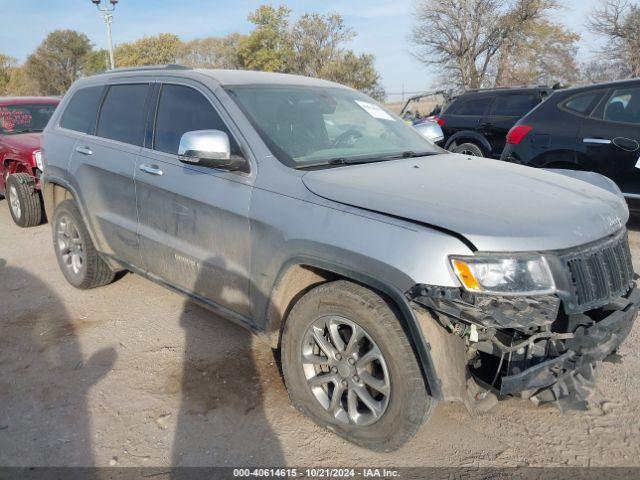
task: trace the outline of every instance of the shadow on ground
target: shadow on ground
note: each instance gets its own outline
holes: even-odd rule
[[[117,357],[115,350],[108,348],[96,352],[88,358],[83,353],[77,334],[83,323],[72,319],[57,296],[39,279],[19,268],[3,266],[0,261],[0,286],[5,292],[0,318],[0,466],[47,466],[94,465],[91,422],[87,399],[88,390],[111,369]]]

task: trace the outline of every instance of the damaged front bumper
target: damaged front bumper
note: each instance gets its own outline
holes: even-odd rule
[[[613,355],[630,332],[640,305],[640,290],[634,285],[625,295],[617,297],[602,307],[589,312],[566,314],[560,307],[560,300],[553,296],[531,297],[502,297],[471,295],[459,289],[422,286],[418,286],[408,293],[410,299],[434,314],[438,321],[451,334],[462,338],[466,347],[468,373],[485,389],[501,396],[516,395],[531,399],[536,404],[553,402],[562,410],[585,408],[588,396],[593,390],[599,363]]]
[[[638,311],[640,300],[640,289],[634,287],[627,296],[619,298],[616,302],[608,306],[609,315],[590,325],[581,325],[573,332],[573,336],[557,342],[556,350],[560,355],[543,361],[520,372],[505,376],[501,380],[500,393],[504,395],[522,394],[536,403],[555,402],[561,410],[570,409],[584,409],[589,395],[594,388],[598,364],[614,354],[629,334]]]

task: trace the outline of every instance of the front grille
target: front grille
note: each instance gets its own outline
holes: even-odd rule
[[[563,257],[571,275],[576,303],[580,307],[587,307],[594,308],[605,303],[612,298],[626,294],[632,285],[634,274],[626,230],[617,236],[602,243],[591,246]]]

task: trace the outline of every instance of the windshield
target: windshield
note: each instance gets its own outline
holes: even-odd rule
[[[56,104],[35,104],[31,105],[18,105],[0,106],[0,134],[14,134],[32,132],[41,132],[46,126],[56,107]]]
[[[367,96],[345,88],[294,86],[253,85],[228,87],[227,91],[233,96],[266,143],[279,160],[291,167],[300,168],[334,164],[361,163],[413,156],[434,154],[443,151],[423,137],[398,117],[390,113]]]

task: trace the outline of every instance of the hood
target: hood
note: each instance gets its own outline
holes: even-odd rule
[[[431,225],[454,232],[465,237],[480,251],[542,251],[568,248],[600,239],[618,230],[626,224],[628,212],[625,202],[614,193],[581,180],[539,169],[488,159],[455,154],[440,154],[421,158],[348,166],[307,172],[302,179],[307,188],[316,195],[341,203]]]
[[[3,135],[2,139],[2,143],[12,149],[25,153],[30,153],[30,151],[34,151],[40,148],[41,143],[42,133],[24,133],[20,134]]]

